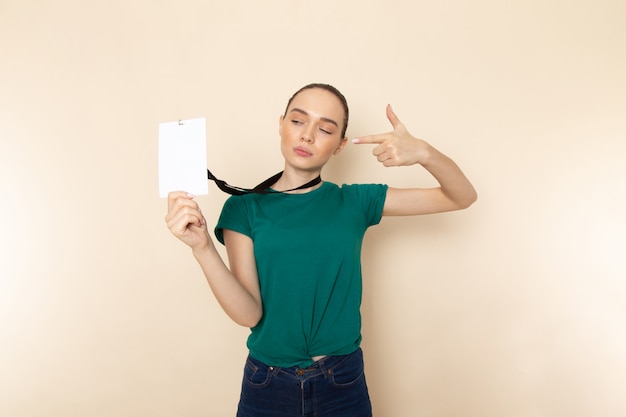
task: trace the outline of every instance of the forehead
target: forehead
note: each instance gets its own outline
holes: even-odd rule
[[[304,89],[294,97],[288,109],[289,112],[294,108],[298,108],[312,114],[334,119],[338,122],[342,121],[344,117],[344,110],[341,101],[332,93],[323,89],[318,88]]]

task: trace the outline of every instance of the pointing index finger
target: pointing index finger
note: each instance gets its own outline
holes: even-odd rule
[[[364,136],[352,139],[352,142],[356,144],[380,144],[384,143],[386,139],[385,135],[367,135],[369,136]]]

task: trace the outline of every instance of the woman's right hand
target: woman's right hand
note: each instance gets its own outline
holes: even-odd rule
[[[181,191],[168,193],[168,212],[165,219],[168,227],[172,234],[196,251],[212,246],[212,242],[207,229],[206,222],[197,203],[194,199],[194,195]]]

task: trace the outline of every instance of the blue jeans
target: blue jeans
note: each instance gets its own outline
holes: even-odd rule
[[[365,379],[362,350],[358,350],[352,354],[341,356],[327,356],[305,369],[295,367],[289,368],[271,367],[249,356],[245,364],[241,396],[236,417],[372,417],[372,409]]]

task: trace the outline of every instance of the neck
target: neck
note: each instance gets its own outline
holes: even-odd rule
[[[272,187],[275,191],[281,191],[288,190],[299,187],[315,179],[320,175],[320,171],[298,171],[290,170],[286,168],[283,173],[283,174],[279,179]],[[303,189],[291,191],[290,193],[305,193],[320,187],[322,183],[319,183],[311,187]]]

